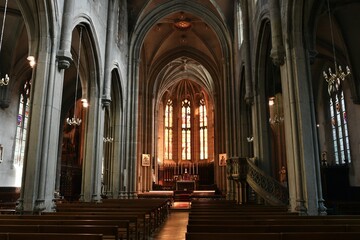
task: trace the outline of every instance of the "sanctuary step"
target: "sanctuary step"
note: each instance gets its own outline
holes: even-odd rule
[[[185,191],[177,190],[179,191],[174,191],[174,202],[190,202],[191,200],[191,195],[193,191]]]

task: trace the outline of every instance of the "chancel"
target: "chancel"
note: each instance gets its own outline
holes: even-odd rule
[[[167,231],[186,240],[203,239],[317,239],[359,239],[360,207],[360,128],[358,122],[360,114],[360,1],[352,0],[126,0],[38,0],[18,1],[0,0],[0,238],[24,237],[41,238],[35,234],[47,234],[45,239],[70,238],[59,234],[81,234],[71,239],[165,239]],[[85,227],[87,221],[92,221],[91,231]]]

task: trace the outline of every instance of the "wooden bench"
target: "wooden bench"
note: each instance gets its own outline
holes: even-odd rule
[[[30,225],[37,226],[42,229],[43,228],[39,226],[45,225],[60,226],[64,226],[64,230],[67,226],[76,225],[81,225],[85,226],[89,225],[93,226],[95,225],[100,226],[117,226],[117,237],[121,239],[129,239],[131,236],[129,230],[129,221],[119,220],[83,220],[79,219],[75,220],[53,219],[54,220],[44,219],[35,219],[37,218],[32,219],[30,218],[18,219],[12,218],[14,219],[0,219],[0,226],[11,225]],[[82,229],[84,230],[87,228],[85,227]],[[102,229],[105,230],[106,227]],[[77,230],[72,230],[75,231]]]
[[[121,213],[115,212],[62,212],[60,213],[53,212],[49,213],[43,213],[40,218],[49,219],[79,220],[78,219],[84,220],[88,219],[93,220],[114,220],[112,219],[120,220],[129,221],[130,236],[136,235],[137,236],[144,235],[148,235],[147,230],[149,228],[144,221],[144,217],[140,214],[141,215],[131,212],[125,212]]]
[[[243,220],[247,220],[276,219],[360,219],[360,216],[356,215],[351,215],[345,216],[341,215],[321,216],[303,216],[295,215],[289,214],[291,215],[279,214],[257,214],[259,213],[252,214],[224,213],[211,213],[205,214],[189,213],[189,220]]]
[[[124,199],[107,199],[102,203],[84,203],[80,202],[74,203],[68,203],[60,204],[56,207],[58,212],[90,212],[97,211],[95,212],[115,211],[119,212],[130,211],[144,211],[147,216],[145,217],[149,218],[154,228],[158,227],[167,217],[169,213],[170,204],[171,204],[169,199],[130,199],[132,200]]]
[[[49,233],[0,233],[0,240],[52,240],[62,240],[66,239],[73,240],[102,240],[103,238],[101,234],[69,234]]]
[[[212,219],[189,219],[188,225],[209,225],[209,226],[222,224],[227,225],[232,225],[230,224],[237,225],[343,225],[345,224],[360,225],[360,219],[345,219],[347,218],[341,219],[305,219],[307,218],[301,219],[276,219],[266,218],[264,219],[246,219],[236,220],[238,219],[222,220],[215,221]]]
[[[213,201],[201,202],[197,201],[192,207],[189,216],[186,237],[187,240],[192,240],[205,239],[209,240],[218,239],[226,239],[264,240],[301,240],[307,239],[316,240],[330,240],[334,239],[349,240],[358,239],[360,236],[360,216],[300,216],[296,213],[290,213],[285,206],[276,207],[268,206],[246,205],[238,205],[224,201],[217,202]]]
[[[111,204],[99,204],[95,205],[83,204],[77,205],[71,205],[59,207],[57,211],[61,213],[68,212],[107,212],[126,213],[124,212],[142,214],[145,222],[149,222],[151,231],[155,230],[168,216],[168,209],[162,206],[154,205],[145,206],[141,206],[137,205],[133,206],[125,205],[127,206],[121,205],[122,206]]]
[[[341,225],[234,225],[236,224],[228,225],[219,225],[221,224],[209,226],[210,225],[187,225],[187,232],[196,233],[231,233],[268,233],[291,232],[360,232],[360,225],[349,225],[345,224]]]
[[[85,215],[89,218],[89,215],[95,216],[96,215],[125,217],[130,216],[132,219],[135,215],[137,217],[136,232],[138,238],[142,237],[145,238],[150,237],[151,234],[168,216],[171,203],[170,199],[104,199],[104,201],[100,203],[79,202],[65,203],[58,203],[56,209],[56,216],[63,215],[73,216],[78,215]],[[44,215],[53,215],[45,213]]]
[[[232,240],[236,239],[243,240],[307,240],[305,239],[314,240],[356,240],[360,239],[360,232],[351,233],[347,232],[311,232],[307,233],[301,232],[294,232],[292,233],[186,233],[186,240]]]
[[[17,225],[0,225],[0,233],[68,233],[97,234],[103,235],[103,239],[111,239],[115,240],[122,239],[126,239],[126,236],[119,236],[118,230],[118,226],[104,225],[47,225],[43,224],[39,225],[25,225],[21,223]]]
[[[84,207],[79,209],[75,208],[69,208],[65,211],[58,212],[53,216],[65,215],[66,212],[70,219],[74,212],[77,216],[84,215],[88,218],[100,218],[104,219],[105,217],[109,219],[114,218],[118,218],[127,219],[136,217],[136,230],[142,230],[138,233],[141,234],[150,235],[151,232],[155,230],[156,223],[155,216],[151,214],[150,210],[135,209],[131,210],[127,209],[113,208],[86,208]],[[50,216],[45,214],[44,216]],[[95,217],[100,216],[102,217]]]

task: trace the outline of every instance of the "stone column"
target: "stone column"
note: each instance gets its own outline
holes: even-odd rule
[[[139,82],[139,69],[140,59],[132,59],[131,66],[130,78],[130,82],[127,94],[126,113],[125,113],[127,125],[126,129],[124,129],[126,134],[125,139],[126,142],[124,150],[125,152],[124,177],[124,197],[133,198],[136,196],[137,184],[137,164],[138,160],[137,149],[137,140],[138,118],[138,114],[137,110],[138,106],[138,98],[139,94],[138,90]]]
[[[102,101],[103,106],[106,106],[110,104],[111,100],[111,71],[113,67],[113,65],[111,64],[113,57],[112,53],[113,51],[114,33],[116,20],[117,5],[118,1],[116,0],[110,0],[108,4],[107,28],[106,37],[105,63],[104,66],[105,66],[104,73],[104,83]]]
[[[281,15],[279,3],[279,0],[269,0],[270,20],[271,29],[272,41],[272,47],[270,55],[275,65],[279,66],[284,64],[285,53],[282,36],[282,30]]]
[[[249,21],[248,0],[242,0],[244,1],[240,1],[242,13],[243,29],[243,47],[245,54],[245,100],[248,104],[252,104],[254,100],[252,78],[251,67],[251,63],[250,42],[250,34],[249,27],[250,29]]]
[[[30,113],[30,124],[28,128],[28,135],[23,170],[21,193],[17,210],[24,213],[39,212],[45,210],[50,212],[53,208],[53,201],[54,197],[59,138],[60,114],[63,84],[62,75],[56,71],[56,47],[57,32],[55,28],[53,36],[49,39],[50,34],[44,30],[42,31],[48,36],[41,36],[33,41],[35,46],[40,45],[40,50],[34,50],[34,56],[37,61],[37,63],[33,70],[32,79],[32,87]],[[45,12],[39,12],[41,18],[45,19]]]
[[[64,11],[62,17],[62,24],[60,41],[60,45],[59,49],[57,53],[58,67],[60,69],[68,69],[72,60],[72,56],[70,51],[71,49],[72,27],[73,12],[75,0],[66,0],[64,4]]]

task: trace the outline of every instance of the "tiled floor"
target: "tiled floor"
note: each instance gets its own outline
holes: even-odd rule
[[[153,240],[185,240],[186,227],[187,227],[189,212],[187,211],[171,211],[171,212],[168,218],[158,230],[154,233],[150,239]]]

